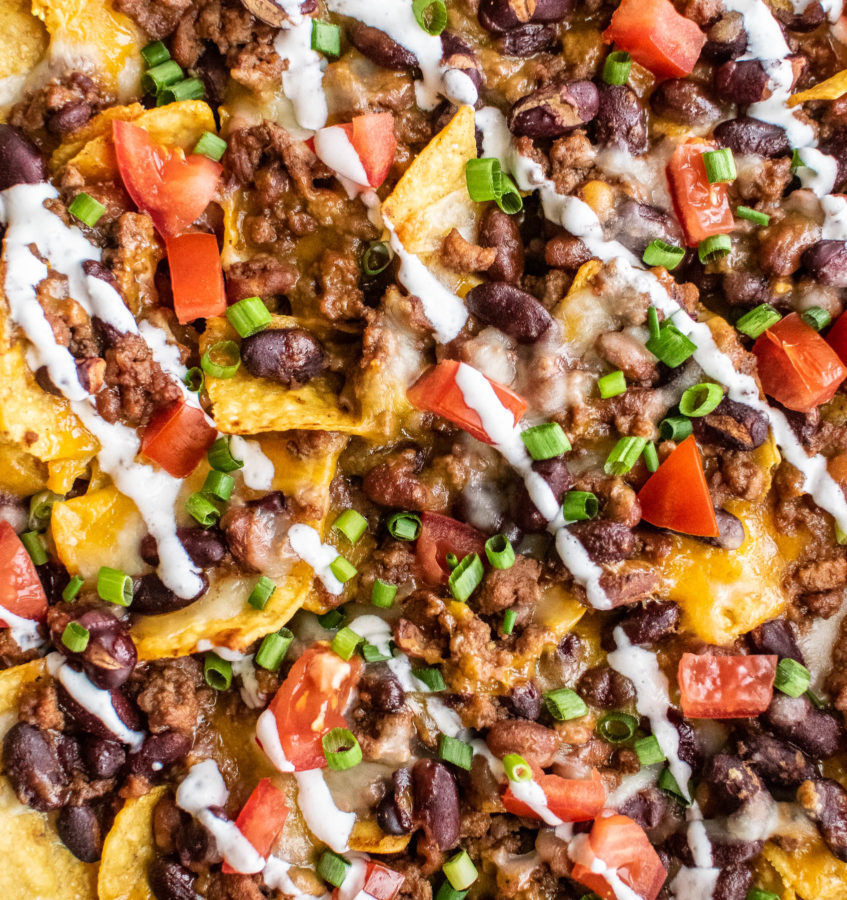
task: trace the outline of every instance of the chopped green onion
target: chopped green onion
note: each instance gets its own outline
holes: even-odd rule
[[[444,0],[413,0],[412,9],[415,18],[419,26],[430,35],[437,36],[442,33],[447,23],[447,9]]]
[[[230,661],[222,658],[217,653],[209,652],[204,659],[204,679],[209,686],[218,691],[224,691],[230,688],[232,680],[232,665]]]
[[[632,59],[629,53],[625,51],[612,51],[607,56],[604,62],[602,77],[604,82],[610,85],[622,85],[626,84],[629,78],[632,63]]]
[[[62,599],[68,603],[74,602],[76,597],[78,594],[84,583],[84,578],[79,575],[74,575],[70,580],[68,584],[64,589],[62,593]]]
[[[261,299],[256,296],[244,298],[226,309],[226,317],[233,327],[242,338],[247,338],[267,328],[272,320],[271,314]]]
[[[322,737],[322,745],[329,768],[335,771],[343,771],[354,767],[362,761],[362,750],[356,738],[348,728],[334,728]]]
[[[497,194],[500,169],[499,160],[493,157],[468,159],[465,166],[466,187],[471,200],[475,202],[483,202],[494,200]]]
[[[777,666],[774,687],[793,698],[799,697],[805,693],[809,687],[811,680],[810,672],[805,666],[793,659],[785,657],[779,660]]]
[[[397,585],[385,582],[379,579],[375,579],[372,587],[371,598],[371,604],[379,608],[391,608],[398,590]]]
[[[444,863],[442,868],[445,876],[455,890],[464,890],[470,887],[478,878],[478,872],[470,857],[465,850],[461,850]]]
[[[502,760],[508,780],[511,782],[523,782],[531,780],[533,776],[531,768],[525,759],[520,755],[516,753],[505,754]]]
[[[825,709],[828,705],[826,701],[815,693],[812,689],[806,689],[805,695],[817,709]]]
[[[517,614],[514,609],[507,609],[504,613],[503,621],[500,632],[506,635],[510,635],[513,633],[516,622]]]
[[[659,461],[656,447],[654,443],[651,441],[646,444],[643,453],[643,458],[648,471],[655,472],[659,467]]]
[[[188,370],[182,379],[188,390],[194,393],[198,393],[202,391],[205,385],[205,375],[203,371],[200,367],[193,367]]]
[[[511,215],[518,213],[523,207],[523,199],[515,183],[511,177],[504,173],[500,173],[498,181],[498,191],[495,197],[495,201],[502,212]]]
[[[216,524],[220,517],[221,513],[220,509],[216,506],[208,496],[201,492],[195,492],[188,497],[185,504],[186,511],[204,528],[208,528]]]
[[[439,756],[446,762],[451,763],[461,768],[470,771],[473,759],[473,750],[470,745],[460,740],[445,734],[441,734],[439,740]]]
[[[435,900],[464,900],[468,893],[468,890],[459,891],[455,890],[450,884],[448,880],[442,882],[436,895]]]
[[[780,900],[779,895],[772,892],[759,889],[752,889],[746,896],[745,900]]]
[[[348,581],[357,574],[357,569],[344,556],[339,555],[329,566],[331,572],[342,584]]]
[[[224,472],[230,472],[243,468],[244,462],[236,459],[231,455],[230,444],[230,439],[226,437],[221,437],[216,440],[208,452],[207,457],[209,464],[213,469]]]
[[[493,568],[500,569],[506,569],[511,568],[515,561],[515,553],[512,545],[508,538],[502,534],[496,534],[486,540],[485,545],[485,551],[488,561]]]
[[[412,667],[412,675],[427,686],[431,691],[436,692],[445,690],[446,686],[441,671],[436,668],[416,668]]]
[[[345,660],[350,660],[359,645],[365,639],[350,628],[345,626],[336,633],[331,645],[332,650],[338,655]]]
[[[629,472],[638,460],[647,442],[644,438],[633,436],[626,436],[619,439],[617,443],[607,458],[603,468],[607,475],[623,475]]]
[[[326,56],[335,57],[341,56],[341,31],[340,26],[313,18],[311,36],[311,49]]]
[[[668,768],[664,768],[660,774],[657,783],[659,788],[668,793],[684,805],[688,805],[689,801],[685,796],[679,786],[677,781]]]
[[[161,106],[176,102],[180,102],[188,100],[201,99],[205,96],[205,87],[202,81],[198,78],[187,78],[159,90],[157,94],[157,106]]]
[[[662,362],[671,368],[676,368],[688,359],[696,351],[697,346],[674,325],[668,321],[662,325],[658,337],[651,336],[644,346]]]
[[[326,882],[336,887],[341,887],[352,864],[345,858],[331,851],[327,850],[322,853],[317,866],[317,873]]]
[[[345,510],[337,517],[332,526],[332,529],[344,535],[351,544],[357,543],[367,530],[368,524],[367,519],[357,511],[351,508]]]
[[[119,570],[102,565],[98,572],[96,588],[99,597],[107,602],[126,607],[130,606],[133,598],[133,582],[129,575]]]
[[[365,276],[374,277],[378,275],[388,268],[393,258],[393,253],[388,243],[384,241],[372,241],[368,246],[362,255],[360,265]]]
[[[661,327],[658,316],[658,312],[656,308],[651,306],[648,310],[647,320],[650,339],[659,339],[661,332]]]
[[[662,750],[655,735],[651,735],[638,739],[634,744],[634,749],[642,766],[646,766],[656,764],[666,760],[666,756]]]
[[[553,718],[560,721],[565,721],[586,715],[588,711],[587,706],[582,698],[573,690],[566,688],[560,688],[544,694],[545,705]]]
[[[829,312],[817,305],[806,310],[802,313],[801,317],[806,323],[819,332],[828,326],[831,320],[831,316]]]
[[[170,54],[166,46],[162,41],[154,41],[145,46],[140,52],[148,67],[154,67],[170,59]]]
[[[698,248],[698,257],[701,263],[707,264],[717,260],[730,253],[732,248],[731,240],[729,236],[725,234],[717,234],[708,237],[699,243]]]
[[[735,324],[736,329],[755,340],[769,328],[781,320],[781,314],[769,304],[763,303],[741,316]]]
[[[80,653],[84,651],[88,645],[90,637],[89,630],[77,622],[69,622],[66,626],[61,637],[62,642],[71,652]]]
[[[152,67],[141,75],[141,85],[144,92],[148,94],[155,94],[171,85],[180,81],[184,76],[183,71],[177,62],[171,59],[167,60]]]
[[[802,149],[795,148],[792,153],[791,171],[793,172],[800,168],[808,168],[813,172],[817,174],[817,170],[811,167],[804,159],[802,153]]]
[[[457,555],[451,552],[448,552],[445,557],[445,560],[448,566],[452,570],[458,566],[459,562]]]
[[[482,581],[484,573],[483,566],[478,554],[474,553],[464,557],[453,570],[448,577],[448,585],[451,593],[455,599],[461,602],[466,602],[476,588]]]
[[[737,171],[732,151],[729,147],[716,150],[707,151],[702,154],[707,178],[710,184],[718,184],[729,183],[737,179]]]
[[[685,248],[670,244],[658,239],[654,239],[647,246],[642,256],[643,263],[650,267],[661,266],[672,272],[682,261],[685,254]]]
[[[239,369],[241,363],[239,347],[233,340],[223,340],[217,342],[206,350],[201,359],[201,367],[206,374],[221,379],[228,379],[233,377]]]
[[[193,154],[205,156],[215,161],[220,161],[227,148],[227,142],[212,132],[205,131],[195,145],[193,150]]]
[[[570,442],[559,424],[554,422],[550,422],[527,428],[520,433],[522,441],[533,460],[540,461],[557,457],[572,450]]]
[[[659,430],[660,438],[664,441],[672,441],[679,443],[693,433],[693,425],[688,417],[678,416],[664,418],[659,424]]]
[[[50,521],[53,504],[64,499],[62,495],[48,490],[43,490],[36,493],[30,498],[28,522],[28,530],[33,531],[44,531]]]
[[[206,494],[225,502],[230,499],[235,483],[233,477],[226,473],[213,469],[208,472],[202,488],[202,493]]]
[[[599,718],[595,730],[599,737],[611,744],[622,744],[632,739],[638,727],[638,719],[631,715],[619,712],[611,712]]]
[[[366,662],[371,663],[390,660],[392,656],[384,654],[376,645],[366,642],[362,646],[361,651],[362,655]]]
[[[703,417],[714,411],[723,399],[724,390],[720,385],[709,382],[694,385],[685,390],[679,402],[679,411],[685,416],[693,418]]]
[[[413,513],[405,512],[392,514],[387,521],[387,528],[391,537],[397,540],[404,541],[410,541],[418,539],[421,529],[421,517]]]
[[[608,399],[619,395],[625,393],[627,389],[626,380],[623,372],[619,370],[607,374],[599,378],[597,384],[601,398]]]
[[[562,506],[564,519],[569,522],[592,520],[599,512],[599,501],[594,493],[585,491],[570,491],[564,496]]]
[[[255,657],[255,664],[269,671],[277,671],[281,665],[284,658],[294,638],[293,633],[288,629],[283,627],[277,632],[266,634]]]
[[[248,604],[252,607],[259,610],[263,610],[276,589],[276,583],[270,578],[263,575],[258,580],[254,586],[248,598]]]
[[[346,620],[346,613],[340,608],[336,608],[317,616],[317,621],[323,629],[330,630],[335,630]]]
[[[740,204],[736,209],[736,215],[740,218],[750,221],[757,225],[768,226],[770,219],[769,215],[749,207]]]
[[[85,192],[81,192],[74,199],[68,208],[69,213],[79,220],[90,227],[95,226],[106,210],[105,206]]]

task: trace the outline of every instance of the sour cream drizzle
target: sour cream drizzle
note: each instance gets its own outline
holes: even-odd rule
[[[45,641],[39,630],[39,625],[37,621],[19,616],[0,605],[0,622],[4,623],[9,629],[12,637],[21,650],[28,650],[41,646]]]
[[[609,866],[592,851],[589,842],[589,836],[585,834],[578,834],[570,842],[568,848],[568,855],[574,862],[578,862],[590,869],[591,872],[601,875],[607,882],[613,891],[617,900],[643,900],[643,898],[630,887],[624,883],[618,874],[616,868]]]
[[[356,821],[355,813],[342,811],[336,805],[321,769],[313,769],[293,773],[298,785],[298,804],[307,826],[314,836],[325,843],[336,852],[340,853],[348,849],[349,839]]]
[[[266,491],[271,489],[275,472],[274,463],[264,454],[258,441],[247,439],[237,435],[232,435],[230,439],[230,451],[233,457],[243,462],[243,467],[240,471],[245,485],[253,490]]]
[[[343,591],[343,585],[330,570],[330,565],[339,555],[338,550],[332,545],[323,543],[319,534],[313,527],[298,522],[289,529],[288,536],[292,550],[304,561],[313,568],[315,576],[320,580],[327,591],[335,596]]]
[[[327,121],[328,111],[326,99],[322,86],[323,73],[328,61],[311,48],[312,18],[306,17],[291,28],[280,30],[274,41],[274,48],[279,56],[289,64],[282,75],[283,91],[292,104],[297,121],[302,128],[312,130],[322,128]]]

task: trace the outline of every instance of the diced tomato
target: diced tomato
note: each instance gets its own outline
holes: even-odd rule
[[[45,619],[48,606],[46,596],[36,569],[26,549],[10,524],[5,521],[0,521],[0,605],[7,611],[23,618],[41,621]]]
[[[465,403],[463,394],[456,382],[456,377],[460,363],[454,360],[444,360],[423,374],[407,392],[407,398],[417,408],[430,411],[447,419],[479,440],[491,444],[491,440],[483,428],[480,416]],[[527,404],[523,399],[508,388],[487,378],[491,385],[499,401],[513,414],[515,423],[519,422],[527,408]]]
[[[678,668],[678,680],[681,697],[681,704],[684,715],[691,718],[746,718],[759,715],[767,709],[772,697],[778,656],[765,654],[730,656],[699,655],[686,653],[681,656]]]
[[[534,769],[534,780],[543,790],[549,810],[564,822],[579,822],[594,819],[601,813],[606,801],[606,792],[602,778],[597,770],[592,769],[592,779],[567,779],[554,774],[546,774],[539,770]],[[529,805],[516,798],[509,784],[502,798],[506,810],[516,815],[532,818],[540,818]]]
[[[642,519],[656,526],[691,535],[713,537],[719,536],[719,530],[701,459],[694,436],[690,435],[676,448],[650,477],[638,493]]]
[[[834,327],[830,333],[829,343],[795,312],[786,316],[762,334],[755,342],[753,351],[757,359],[759,377],[765,393],[789,409],[801,412],[808,412],[831,399],[847,375],[847,370],[832,342],[839,344],[844,326],[840,326],[833,339]]]
[[[363,887],[364,892],[377,900],[395,900],[405,881],[405,877],[402,873],[375,862],[369,861]]]
[[[186,478],[196,467],[216,438],[217,433],[209,423],[202,409],[190,405],[183,401],[178,401],[156,413],[144,432],[141,442],[141,454],[158,464],[175,478]]]
[[[216,238],[213,234],[194,232],[166,239],[166,244],[175,313],[179,322],[185,324],[196,319],[223,315],[226,310],[226,299],[222,267]]]
[[[459,560],[471,553],[483,554],[485,539],[484,535],[471,526],[446,516],[431,512],[422,512],[421,517],[421,532],[417,540],[416,551],[416,560],[422,576],[427,583],[433,585],[446,583],[450,569],[446,561],[447,553],[454,553]]]
[[[351,141],[360,158],[371,186],[378,187],[384,182],[393,163],[397,145],[394,130],[393,114],[389,112],[359,115],[352,119],[352,130]]]
[[[614,815],[596,819],[573,868],[571,877],[595,892],[604,900],[619,900],[619,896],[602,872],[591,872],[595,860],[599,860],[606,868],[615,870],[618,878],[644,900],[655,900],[662,887],[667,876],[667,872],[643,829],[634,820],[622,815]]]
[[[847,365],[847,314],[841,314],[835,321],[826,336],[825,340],[833,349],[844,364]]]
[[[287,759],[298,771],[326,767],[326,762],[321,738],[333,728],[347,726],[343,714],[351,693],[358,682],[362,666],[361,658],[355,656],[346,662],[325,644],[319,644],[310,648],[295,662],[269,707],[276,720],[281,745]]]
[[[706,238],[713,235],[730,233],[734,228],[734,219],[728,198],[728,187],[725,183],[709,184],[702,156],[704,152],[716,149],[716,144],[701,140],[679,144],[665,169],[675,211],[683,229],[687,245],[694,248]]]
[[[139,209],[149,214],[160,233],[167,237],[177,236],[200,216],[213,198],[223,169],[221,164],[201,155],[193,154],[186,158],[180,149],[171,149],[155,143],[144,129],[129,122],[115,119],[112,124],[118,168],[126,190]]]
[[[634,60],[660,78],[687,76],[692,72],[707,38],[693,21],[679,14],[670,0],[622,0],[612,17],[610,25],[603,34],[604,40],[631,54]]]
[[[289,812],[284,792],[275,786],[269,778],[260,780],[237,817],[235,824],[263,859],[268,857],[275,841],[284,824]],[[230,874],[238,871],[225,862],[222,871]]]

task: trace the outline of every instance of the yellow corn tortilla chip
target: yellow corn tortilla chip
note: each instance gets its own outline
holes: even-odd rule
[[[17,444],[0,440],[0,488],[16,496],[27,496],[41,489],[46,485],[48,476],[48,465],[20,448]]]
[[[0,106],[13,100],[24,83],[27,76],[44,54],[48,41],[47,33],[41,21],[35,18],[32,14],[29,0],[0,0],[0,31],[9,50],[0,55]]]
[[[47,463],[48,477],[46,486],[53,492],[64,495],[68,493],[76,480],[86,474],[92,457],[83,457],[82,459],[64,460],[65,459],[51,460]]]
[[[0,779],[0,886],[7,896],[32,898],[36,900],[87,900],[96,898],[97,865],[82,863],[63,845],[47,815],[33,810],[19,803],[8,780],[3,775]],[[16,721],[20,696],[24,687],[44,674],[46,666],[42,659],[0,672],[0,739]]]
[[[403,852],[410,840],[410,835],[392,835],[384,833],[375,820],[358,819],[355,824],[349,842],[351,851],[378,854],[389,854]]]
[[[788,851],[771,842],[766,844],[762,854],[779,874],[786,886],[795,892],[798,900],[843,900],[847,883],[847,864],[835,858],[825,846],[818,835],[810,833],[802,843]]]
[[[63,137],[62,142],[53,153],[50,160],[50,168],[54,173],[80,152],[86,144],[97,138],[111,133],[111,124],[113,120],[134,121],[144,114],[146,110],[140,103],[132,103],[124,106],[111,106],[93,116],[90,120],[77,130]]]
[[[825,80],[804,91],[792,95],[786,103],[790,108],[812,100],[834,100],[839,98],[847,92],[847,68]]]

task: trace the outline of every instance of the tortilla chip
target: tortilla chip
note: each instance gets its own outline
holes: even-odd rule
[[[847,92],[847,68],[825,80],[804,91],[792,95],[786,103],[790,108],[812,100],[834,100],[839,98]]]
[[[767,843],[763,851],[764,857],[778,873],[787,887],[796,892],[798,900],[843,900],[845,887],[847,883],[847,864],[835,858],[818,835],[810,833],[803,842],[786,850],[771,842]]]
[[[97,884],[97,900],[148,900],[153,896],[148,880],[147,871],[156,854],[152,831],[152,818],[154,808],[167,789],[163,786],[155,788],[144,796],[128,800],[116,817],[113,825],[105,839]]]
[[[82,459],[66,460],[62,459],[52,460],[47,463],[48,477],[46,486],[53,492],[64,495],[69,493],[75,481],[87,473],[92,457],[83,457]]]
[[[95,115],[86,123],[78,129],[69,134],[64,136],[61,143],[52,154],[49,165],[52,172],[56,172],[83,149],[85,145],[96,138],[110,134],[112,120],[135,121],[147,111],[139,102],[123,106],[110,106]]]
[[[0,482],[4,490],[21,497],[28,496],[46,486],[48,475],[48,465],[21,449],[17,444],[4,441],[0,438],[0,471],[2,475]]]
[[[0,104],[12,101],[28,75],[42,57],[47,46],[48,36],[43,24],[32,15],[29,0],[0,0],[0,31],[9,50],[0,56]]]
[[[391,835],[383,832],[375,820],[366,820],[358,819],[355,824],[349,840],[349,846],[352,851],[379,854],[389,854],[403,852],[410,840],[410,835]]]

